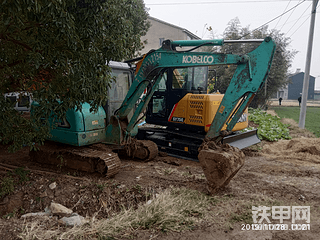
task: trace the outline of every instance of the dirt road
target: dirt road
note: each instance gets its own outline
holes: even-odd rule
[[[150,162],[139,162],[128,159],[121,159],[122,163],[121,171],[112,179],[107,179],[97,174],[88,174],[30,162],[27,148],[15,154],[7,154],[5,147],[0,146],[0,179],[4,179],[11,175],[15,182],[15,189],[13,193],[0,199],[0,212],[2,217],[0,221],[0,239],[34,239],[44,239],[49,236],[63,238],[62,234],[68,234],[73,228],[66,227],[57,220],[57,216],[41,218],[37,217],[22,219],[20,215],[42,211],[52,202],[60,203],[95,223],[88,226],[84,239],[165,239],[169,240],[180,239],[319,239],[320,232],[320,143],[319,139],[310,138],[310,134],[306,132],[299,132],[294,140],[282,141],[272,143],[264,142],[246,151],[246,161],[244,166],[226,188],[222,189],[210,200],[210,204],[204,213],[190,213],[193,218],[198,220],[192,223],[179,223],[179,227],[174,231],[165,231],[154,226],[150,228],[132,226],[119,232],[111,237],[98,235],[89,233],[98,230],[92,226],[98,225],[103,219],[112,218],[122,212],[124,208],[138,209],[155,196],[159,196],[166,188],[184,188],[194,190],[205,196],[208,192],[205,178],[199,163],[175,158],[163,154]],[[252,206],[290,206],[310,206],[310,230],[301,231],[285,230],[267,230],[261,231],[245,230],[246,225],[252,223]],[[19,174],[14,175],[12,170],[18,167],[24,167],[24,171],[28,171],[28,175]],[[26,177],[25,181],[18,183],[17,175]],[[279,220],[270,217],[271,223],[280,224]],[[292,222],[291,217],[283,222],[290,226]],[[55,182],[57,187],[52,189],[48,186]],[[65,239],[70,239],[73,235],[65,235]],[[296,127],[292,127],[291,132],[297,131]]]
[[[299,104],[298,100],[282,100],[281,105],[282,106],[299,106]],[[320,107],[320,101],[318,100],[308,100],[307,102],[307,106],[309,106]],[[278,106],[280,107],[278,99],[271,99],[270,101],[270,105],[274,107],[274,106]]]

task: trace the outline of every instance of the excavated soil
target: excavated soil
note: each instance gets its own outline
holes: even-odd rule
[[[233,147],[227,144],[225,144],[218,146],[211,142],[202,144],[198,157],[200,164],[201,165],[207,181],[208,188],[211,194],[213,194],[221,188],[226,186],[237,172],[239,171],[244,164],[245,160],[245,156],[243,152],[238,148]]]
[[[101,218],[111,217],[118,213],[124,206],[136,208],[141,203],[148,201],[150,193],[156,193],[171,186],[190,188],[209,195],[208,187],[200,163],[171,157],[161,152],[153,161],[146,162],[129,159],[121,158],[121,171],[113,178],[108,178],[96,173],[85,173],[43,163],[31,162],[29,158],[29,150],[25,148],[18,152],[13,154],[8,153],[5,146],[0,145],[0,180],[12,176],[16,187],[13,193],[0,198],[0,239],[19,239],[18,235],[23,231],[24,224],[33,219],[25,220],[20,218],[22,214],[42,211],[52,202],[57,202],[71,209],[82,216]],[[208,223],[197,226],[191,231],[165,233],[161,232],[154,233],[150,230],[138,230],[131,237],[137,239],[164,239],[168,240],[179,239],[310,239],[319,239],[320,231],[320,141],[306,132],[300,132],[292,125],[290,131],[299,132],[293,140],[282,140],[274,143],[264,142],[255,147],[245,150],[245,164],[227,186],[215,193],[216,196],[232,198],[245,203],[255,199],[271,199],[285,206],[311,206],[311,230],[305,231],[241,231],[241,221],[235,224],[233,228],[221,230],[217,223]],[[45,224],[50,228],[66,228],[53,219]],[[21,174],[13,169],[24,167]],[[49,185],[56,182],[56,187],[52,189]],[[27,178],[23,178],[24,171],[28,171]],[[212,208],[212,216],[216,210]],[[127,239],[120,235],[119,239]]]

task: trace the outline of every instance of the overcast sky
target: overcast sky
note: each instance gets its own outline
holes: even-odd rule
[[[292,63],[291,72],[295,72],[298,67],[304,72],[305,68],[306,56],[309,32],[312,0],[250,0],[201,0],[144,0],[146,6],[149,10],[149,15],[151,16],[186,29],[204,39],[210,38],[210,35],[206,28],[211,26],[215,34],[218,38],[222,38],[222,35],[229,21],[238,16],[242,27],[248,26],[253,30],[284,13],[286,11],[301,3],[301,4],[281,17],[268,24],[269,29],[277,29],[286,34],[285,36],[291,38],[291,43],[290,48],[298,51]],[[316,89],[320,89],[320,3],[318,3],[316,16],[310,74],[316,78]]]

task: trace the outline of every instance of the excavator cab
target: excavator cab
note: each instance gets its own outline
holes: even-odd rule
[[[146,116],[146,122],[152,124],[156,124],[166,126],[170,125],[168,121],[170,115],[175,104],[181,100],[185,95],[189,93],[194,94],[207,94],[207,79],[208,67],[188,67],[186,68],[169,68],[164,71],[160,78],[161,78],[159,84],[156,88],[151,100],[148,105]]]

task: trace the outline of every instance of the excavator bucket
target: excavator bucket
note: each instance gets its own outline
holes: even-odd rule
[[[199,153],[198,158],[203,170],[208,183],[208,189],[211,194],[213,194],[219,189],[227,185],[230,181],[236,174],[244,164],[245,154],[238,148],[234,147],[227,144],[218,145],[213,141],[204,141],[204,142],[199,149]]]

